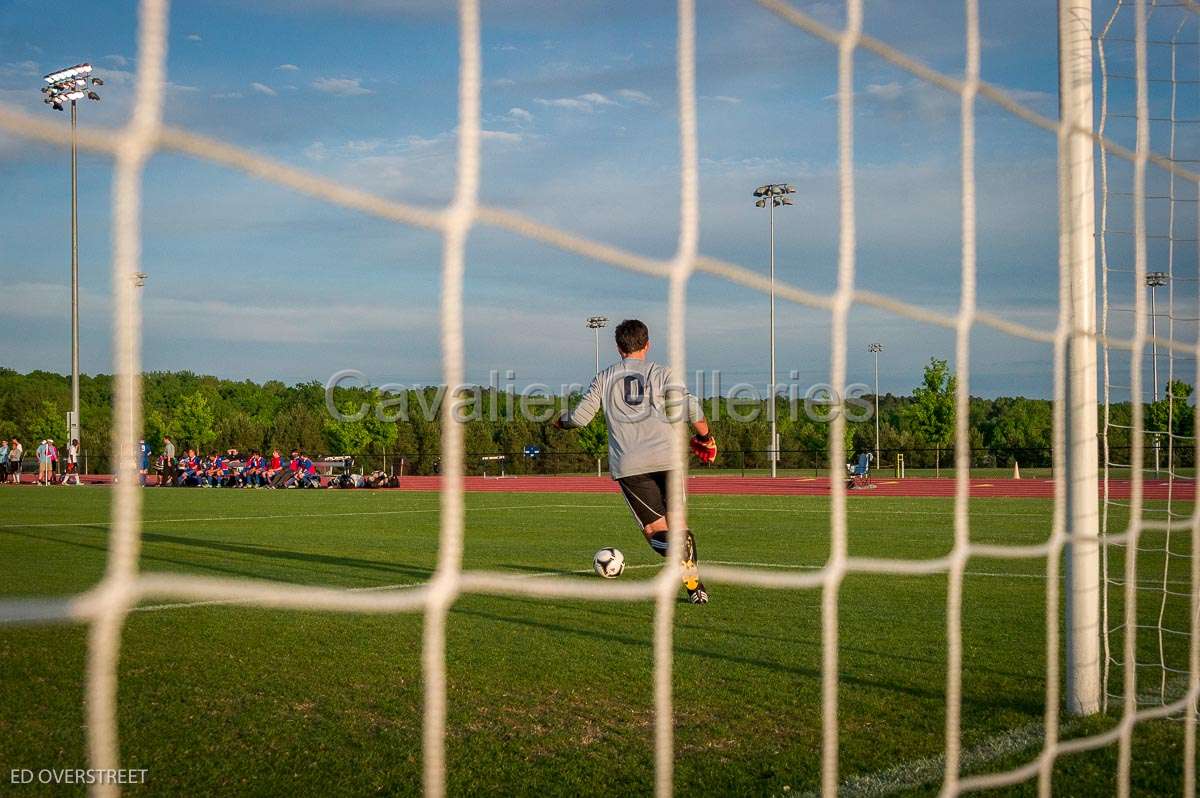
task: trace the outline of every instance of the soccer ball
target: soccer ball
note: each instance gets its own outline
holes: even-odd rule
[[[625,568],[625,557],[619,549],[610,547],[599,550],[595,555],[593,561],[593,567],[597,574],[603,578],[612,579],[619,577]]]

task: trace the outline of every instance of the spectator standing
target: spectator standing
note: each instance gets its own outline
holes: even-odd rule
[[[8,469],[9,447],[9,441],[5,439],[0,441],[0,481],[4,482],[8,482]]]
[[[53,439],[48,439],[48,451],[50,460],[49,475],[49,484],[52,484],[59,479],[59,453],[56,445]]]
[[[48,441],[43,439],[37,448],[35,453],[38,465],[38,473],[35,482],[36,485],[49,485],[49,479],[50,463],[49,446]]]
[[[64,485],[71,484],[72,476],[74,480],[73,484],[77,486],[81,484],[78,469],[79,443],[78,439],[74,439],[67,445],[66,462],[66,473],[61,484]]]
[[[176,472],[176,451],[173,443],[168,436],[163,436],[163,467],[159,482],[159,486],[170,485],[174,484]]]
[[[9,480],[16,484],[21,484],[21,469],[24,451],[23,446],[15,436],[12,440],[9,450],[8,466]]]

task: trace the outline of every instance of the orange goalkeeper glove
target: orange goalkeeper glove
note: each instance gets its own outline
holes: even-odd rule
[[[690,446],[691,450],[702,464],[709,464],[713,462],[717,456],[718,451],[712,434],[704,435],[695,434],[690,441]]]

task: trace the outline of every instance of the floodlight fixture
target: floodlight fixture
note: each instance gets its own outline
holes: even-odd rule
[[[74,66],[55,71],[44,76],[44,81],[49,84],[53,84],[77,77],[90,75],[93,69],[91,65],[87,63],[83,63]]]
[[[1152,288],[1164,286],[1169,280],[1170,276],[1167,272],[1156,271],[1156,272],[1147,272],[1145,278],[1147,286]]]

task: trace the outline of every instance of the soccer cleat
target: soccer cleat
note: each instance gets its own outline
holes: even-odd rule
[[[696,601],[692,598],[695,591],[704,592],[699,577],[697,562],[697,554],[694,536],[690,530],[686,530],[685,535],[684,557],[681,563],[682,569],[682,581],[689,594],[689,598],[695,603],[706,603],[708,594],[704,593],[704,601]]]
[[[688,588],[688,599],[691,604],[707,604],[710,599],[702,582],[697,582],[694,589]]]

